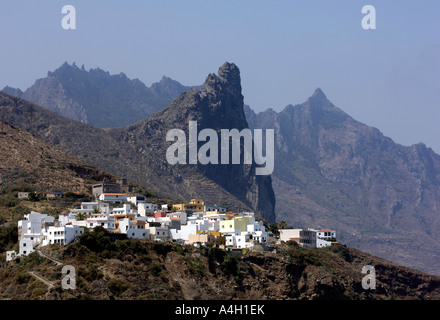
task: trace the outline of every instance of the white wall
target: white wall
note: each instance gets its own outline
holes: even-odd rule
[[[32,240],[28,239],[23,239],[19,241],[19,254],[22,255],[27,255],[33,252],[34,251],[33,242]]]
[[[303,229],[281,229],[280,232],[280,240],[283,241],[288,241],[292,238],[299,238],[300,236],[300,231]]]
[[[84,229],[75,225],[66,225],[68,226],[58,227],[50,226],[44,233],[44,239],[42,244],[45,245],[53,244],[66,245],[72,242],[76,238],[80,236],[83,233]]]
[[[12,260],[16,255],[16,253],[13,249],[12,251],[6,251],[6,260],[7,262]]]
[[[158,206],[157,204],[149,203],[139,203],[137,207],[138,209],[138,214],[141,216],[146,216],[147,214],[151,214],[158,210]]]

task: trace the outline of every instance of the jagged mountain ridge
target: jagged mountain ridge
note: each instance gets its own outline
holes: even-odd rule
[[[245,110],[250,128],[275,128],[275,169],[272,176],[276,199],[277,220],[283,219],[295,226],[311,226],[336,228],[339,239],[362,250],[398,263],[436,274],[440,274],[440,214],[440,157],[422,143],[407,147],[395,143],[376,129],[356,121],[331,103],[322,90],[318,89],[305,103],[298,105],[289,105],[282,111],[276,112],[271,109],[256,114],[247,106]]]
[[[119,127],[131,124],[141,120],[168,106],[178,94],[190,90],[193,86],[184,86],[178,82],[165,76],[159,81],[148,87],[138,79],[131,80],[123,73],[113,75],[99,68],[85,70],[83,65],[80,69],[74,62],[71,66],[66,62],[53,72],[48,72],[47,77],[39,79],[30,87],[24,91],[6,86],[2,91],[35,103],[68,118],[90,124],[96,127],[105,128]],[[193,88],[200,88],[199,85]]]
[[[65,118],[56,113],[23,100],[0,92],[0,108],[3,119],[7,122],[20,127],[41,137],[48,142],[89,163],[119,176],[125,176],[130,180],[146,187],[154,192],[185,201],[198,197],[206,199],[211,204],[225,204],[232,210],[253,210],[259,215],[270,221],[274,221],[274,210],[275,200],[270,177],[253,175],[254,166],[249,165],[217,166],[172,166],[167,163],[165,153],[166,149],[171,143],[165,140],[167,130],[177,127],[187,128],[189,119],[200,120],[201,127],[211,124],[213,129],[220,129],[222,125],[234,125],[239,129],[247,126],[243,109],[243,101],[238,68],[226,62],[219,70],[219,77],[211,73],[200,91],[194,89],[177,97],[171,105],[155,115],[133,125],[117,129],[100,129],[87,124]],[[218,119],[208,115],[213,109],[217,110]],[[233,69],[234,78],[227,76],[229,66]]]

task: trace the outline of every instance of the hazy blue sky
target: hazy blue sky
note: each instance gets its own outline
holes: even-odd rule
[[[99,67],[112,73],[124,72],[129,78],[138,78],[149,85],[166,75],[187,85],[202,84],[209,72],[217,72],[218,67],[226,61],[234,62],[240,67],[245,102],[258,112],[270,107],[278,111],[288,104],[303,103],[319,86],[332,102],[356,119],[377,128],[397,142],[406,145],[423,141],[440,154],[440,106],[439,102],[440,82],[440,1],[371,0],[299,1],[217,0],[98,1],[52,0],[2,0],[0,4],[0,89],[7,85],[25,89],[66,61],[85,65],[86,69]],[[377,13],[377,30],[364,30],[361,26],[362,15],[361,10],[364,5],[374,5]],[[61,8],[68,3],[76,7],[76,30],[63,30]]]

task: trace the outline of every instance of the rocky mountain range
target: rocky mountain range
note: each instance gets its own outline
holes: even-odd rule
[[[226,63],[218,70],[218,75],[210,74],[200,90],[193,89],[178,96],[171,105],[154,115],[132,125],[115,129],[103,129],[63,117],[56,113],[22,99],[0,92],[0,114],[6,122],[22,128],[67,152],[89,163],[119,176],[123,176],[159,194],[184,201],[188,201],[192,198],[203,198],[212,204],[225,205],[232,210],[254,210],[256,214],[270,221],[275,221],[275,200],[270,176],[255,176],[255,165],[240,164],[236,165],[170,165],[166,158],[166,150],[171,143],[166,141],[166,134],[171,129],[180,128],[188,133],[188,121],[198,120],[199,129],[208,128],[216,130],[227,128],[247,128],[241,91],[240,76],[238,68],[234,64]]]
[[[289,105],[279,112],[270,109],[256,114],[246,105],[245,110],[248,123],[251,128],[273,128],[275,132],[275,167],[272,177],[276,200],[277,219],[286,221],[296,227],[328,227],[338,230],[338,239],[363,250],[401,264],[440,275],[440,156],[421,143],[407,147],[395,143],[378,130],[357,121],[332,104],[321,90],[317,89],[307,101],[298,105]]]
[[[131,80],[123,73],[112,75],[108,72],[98,68],[86,70],[83,65],[80,69],[74,62],[71,66],[66,62],[53,72],[48,72],[47,77],[39,79],[30,87],[24,91],[7,86],[1,91],[28,100],[55,112],[65,117],[83,122],[99,128],[109,128],[120,127],[134,123],[147,117],[169,105],[177,95],[194,87],[184,86],[176,81],[164,76],[161,80],[148,87],[138,79]],[[200,88],[199,85],[193,88]]]

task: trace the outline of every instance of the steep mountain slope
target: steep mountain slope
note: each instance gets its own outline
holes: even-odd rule
[[[394,264],[351,248],[331,247],[316,250],[284,245],[275,253],[248,252],[240,258],[215,248],[196,248],[190,245],[182,246],[171,243],[159,243],[152,241],[126,240],[111,241],[101,232],[94,232],[69,245],[58,248],[44,248],[46,253],[76,268],[76,290],[65,290],[61,288],[61,267],[36,253],[8,265],[8,268],[0,269],[0,298],[51,300],[86,299],[101,300],[174,300],[178,299],[193,300],[340,300],[440,300],[440,278]],[[362,287],[362,268],[366,265],[375,265],[376,277],[376,288],[367,290]],[[44,283],[28,275],[29,270],[49,280],[54,286],[50,288]]]
[[[30,87],[23,92],[19,89],[4,87],[3,92],[28,100],[55,112],[65,117],[87,123],[100,128],[125,126],[134,123],[162,109],[171,103],[177,95],[192,88],[184,86],[178,82],[166,77],[162,78],[160,82],[153,84],[150,88],[137,79],[131,80],[123,73],[112,75],[98,68],[87,71],[83,65],[80,69],[74,62],[71,66],[66,62],[53,72],[48,72],[47,77],[38,80]]]
[[[364,251],[383,257],[398,263],[436,274],[440,273],[440,157],[422,143],[408,147],[396,144],[376,129],[356,121],[332,104],[319,88],[304,104],[294,106],[290,105],[279,113],[269,110],[256,114],[247,106],[246,113],[250,128],[274,128],[276,140],[275,153],[275,169],[272,176],[274,189],[277,196],[277,219],[283,219],[295,226],[310,226],[335,228],[339,234],[338,238],[348,244],[357,246]]]
[[[255,165],[169,165],[166,159],[166,149],[172,143],[166,141],[166,132],[172,128],[188,128],[188,120],[199,120],[200,128],[207,127],[216,129],[233,127],[239,129],[247,127],[243,107],[239,71],[236,66],[226,63],[219,71],[219,75],[209,75],[203,88],[199,91],[195,89],[181,95],[167,108],[153,116],[130,126],[118,129],[99,129],[83,123],[62,117],[55,113],[26,101],[0,92],[0,114],[5,121],[31,132],[67,152],[93,165],[119,176],[123,176],[159,194],[184,201],[198,197],[206,199],[211,204],[225,204],[232,210],[251,209],[267,220],[274,221],[274,211],[275,201],[270,176],[254,176]]]
[[[0,172],[1,176],[0,189],[6,188],[12,184],[23,183],[31,184],[36,190],[49,191],[68,191],[89,194],[91,184],[101,181],[115,181],[116,177],[107,172],[96,168],[74,157],[47,143],[43,140],[19,128],[2,123],[0,135]]]

